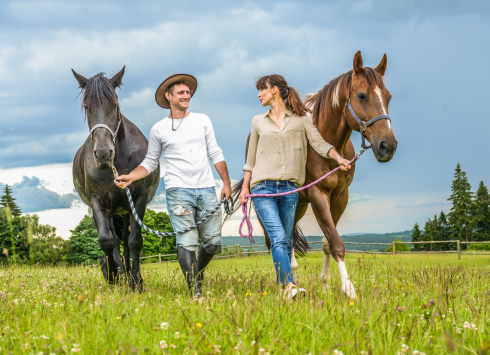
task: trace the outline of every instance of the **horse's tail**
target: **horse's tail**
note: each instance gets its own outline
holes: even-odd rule
[[[122,216],[118,215],[114,214],[116,215],[113,215],[112,220],[116,234],[120,241],[124,240],[123,239],[123,232],[124,220]]]
[[[230,215],[226,214],[225,218],[224,219],[222,225],[224,225],[231,217],[241,206],[240,202],[239,201],[239,196],[241,192],[244,180],[243,176],[242,179],[236,184],[232,187],[232,196],[231,196],[234,202],[234,204],[232,208],[233,213]],[[249,202],[251,202],[251,199],[249,199]]]
[[[306,238],[303,233],[299,223],[296,223],[295,226],[293,233],[293,247],[295,252],[299,255],[303,257],[306,255],[307,251],[311,249],[311,248],[307,242]]]

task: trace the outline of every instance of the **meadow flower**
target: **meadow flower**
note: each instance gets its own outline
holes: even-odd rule
[[[456,328],[456,332],[457,334],[461,334],[461,329],[460,328]]]
[[[179,338],[180,337],[180,333],[179,332],[175,332],[175,338]]]
[[[196,326],[200,328],[202,328],[202,324],[200,323],[196,323]]]
[[[434,306],[435,305],[435,301],[432,299],[430,299],[429,302],[429,306]]]
[[[176,348],[176,344],[175,346],[172,342],[172,344],[170,344],[170,348]]]
[[[252,347],[256,345],[256,341],[254,339],[251,343],[251,345]]]
[[[49,340],[49,337],[45,336],[46,335],[41,335],[40,338],[44,340]]]
[[[364,350],[362,350],[360,354],[363,355],[368,355],[368,352]]]
[[[29,345],[30,344],[26,343],[24,345],[25,349],[28,349]]]
[[[409,349],[409,346],[405,344],[402,344],[402,350],[401,348],[402,353],[408,353]]]
[[[73,349],[72,347],[71,351],[76,353],[81,351],[81,350],[78,344],[73,344]]]
[[[403,310],[403,308],[402,307],[398,307],[397,310],[398,312],[402,312]]]
[[[168,329],[168,325],[169,326],[168,322],[162,322],[160,326],[162,330],[164,330]]]
[[[352,299],[349,303],[349,306],[352,307],[356,304],[355,303]]]
[[[165,340],[161,340],[159,344],[159,345],[162,350],[168,347],[168,346]]]
[[[18,304],[18,300],[16,299],[14,299],[13,302],[16,306]]]
[[[338,355],[344,355],[342,351],[335,349],[333,352],[333,354]]]
[[[258,351],[258,354],[265,355],[265,348],[261,347],[260,347]]]

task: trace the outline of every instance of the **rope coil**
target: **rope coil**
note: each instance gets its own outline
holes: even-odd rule
[[[340,169],[340,165],[326,174],[320,178],[313,182],[300,188],[290,191],[282,193],[272,194],[250,194],[245,196],[246,198],[253,197],[274,197],[283,196],[299,192],[308,188],[316,184]],[[246,238],[250,238],[254,244],[252,233],[253,233],[253,228],[248,216],[247,203],[241,204],[243,215],[243,217],[239,227],[239,233],[241,237]],[[359,159],[361,155],[366,151],[363,148],[349,163],[349,165],[353,164],[357,160]],[[242,228],[245,223],[248,230],[247,234],[242,234]]]
[[[226,200],[226,197],[221,200],[216,207],[207,212],[205,216],[200,220],[190,227],[180,231],[170,232],[162,232],[153,230],[145,225],[141,220],[138,215],[134,206],[134,203],[129,189],[126,185],[125,189],[128,199],[132,214],[139,225],[144,229],[150,233],[164,237],[169,236],[174,236],[188,232],[196,228],[208,219],[219,209],[222,204],[224,205],[225,212],[229,215],[233,214],[233,199]],[[115,178],[117,180],[119,176],[118,172],[114,166],[112,166],[112,170]]]

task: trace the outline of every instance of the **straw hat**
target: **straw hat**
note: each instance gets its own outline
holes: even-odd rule
[[[160,85],[156,91],[155,95],[155,99],[158,105],[163,108],[170,109],[170,104],[166,97],[165,98],[165,93],[170,86],[175,83],[179,81],[183,81],[184,80],[189,82],[190,88],[189,86],[191,98],[195,92],[197,88],[197,80],[194,76],[187,74],[181,74],[177,73],[171,75],[164,80]]]

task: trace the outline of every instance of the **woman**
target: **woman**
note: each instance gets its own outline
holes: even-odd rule
[[[244,180],[239,199],[242,204],[247,203],[246,195],[250,194],[249,185],[252,189],[252,194],[273,194],[291,191],[304,185],[308,142],[318,154],[325,158],[331,158],[337,161],[343,171],[350,169],[349,161],[341,157],[331,144],[326,142],[306,114],[308,110],[304,105],[295,89],[288,86],[286,80],[280,75],[274,74],[259,78],[255,84],[259,92],[258,97],[261,102],[262,106],[270,106],[270,110],[253,118],[246,164],[244,168]],[[292,248],[292,236],[294,225],[295,212],[298,202],[298,192],[279,197],[253,197],[256,212],[264,227],[271,242],[271,249],[273,261],[281,283],[285,287],[288,297],[294,298],[298,292],[294,281],[290,263]]]

